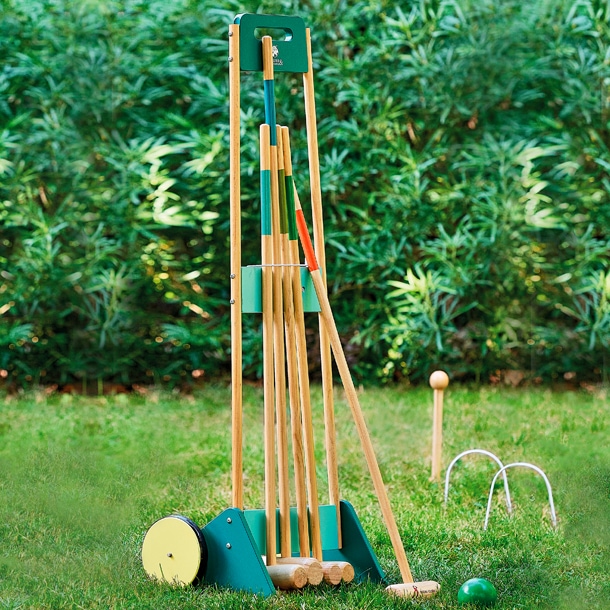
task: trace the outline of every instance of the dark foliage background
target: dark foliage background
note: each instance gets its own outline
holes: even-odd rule
[[[330,289],[339,328],[349,347],[354,373],[367,381],[420,380],[442,364],[454,378],[488,380],[510,369],[533,379],[601,380],[607,377],[610,342],[610,152],[610,3],[606,0],[422,0],[397,4],[384,0],[239,3],[215,0],[145,1],[2,0],[0,18],[0,373],[5,384],[36,384],[185,383],[204,372],[210,377],[227,374],[229,359],[228,134],[227,27],[238,12],[300,14],[312,31]],[[257,128],[263,119],[260,74],[242,79],[244,264],[258,261]],[[278,76],[278,118],[293,129],[295,172],[307,177],[301,81],[295,76]],[[248,318],[245,333],[246,374],[256,378],[260,369],[258,319]]]

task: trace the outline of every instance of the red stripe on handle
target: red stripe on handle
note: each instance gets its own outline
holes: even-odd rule
[[[307,227],[302,209],[297,209],[296,214],[297,228],[303,250],[308,268],[311,272],[319,269],[313,246]]]

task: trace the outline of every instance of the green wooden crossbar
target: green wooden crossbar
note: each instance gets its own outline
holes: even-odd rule
[[[262,270],[261,266],[247,266],[241,268],[242,274],[242,313],[262,313]],[[320,305],[308,269],[304,268],[300,268],[304,312],[320,312]]]

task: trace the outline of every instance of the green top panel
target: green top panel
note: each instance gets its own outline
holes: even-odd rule
[[[338,535],[336,509],[335,505],[319,505],[319,513],[322,547],[322,551],[338,549]],[[266,514],[264,509],[251,509],[244,511],[243,514],[252,534],[254,540],[261,554],[267,554],[266,545]],[[291,507],[290,512],[291,546],[291,552],[298,556],[299,552],[298,525],[298,521],[297,512],[295,507]],[[276,517],[276,533],[277,547],[276,552],[280,551],[279,543],[280,539],[279,516],[279,510],[277,510]]]
[[[262,47],[261,38],[265,35],[270,35],[273,40],[274,71],[303,73],[308,71],[307,45],[304,21],[299,17],[276,15],[269,15],[245,13],[236,16],[233,22],[240,26],[240,68],[244,71],[262,71]]]

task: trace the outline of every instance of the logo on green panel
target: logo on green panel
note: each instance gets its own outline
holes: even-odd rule
[[[279,55],[279,50],[277,46],[273,45],[272,49],[273,61],[274,66],[283,66],[283,60],[278,57]]]

